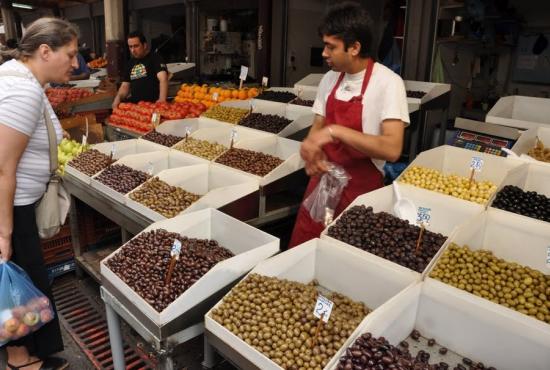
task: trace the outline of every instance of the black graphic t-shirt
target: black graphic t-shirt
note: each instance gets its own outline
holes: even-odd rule
[[[159,96],[159,81],[156,75],[161,71],[168,71],[162,59],[159,55],[152,52],[149,52],[143,59],[130,59],[125,69],[122,81],[125,82],[130,82],[131,97],[129,97],[129,101],[136,103],[140,101],[147,101],[154,102],[158,100]]]

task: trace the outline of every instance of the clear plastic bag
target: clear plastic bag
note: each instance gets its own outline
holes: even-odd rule
[[[52,320],[54,316],[54,312],[49,300],[45,295],[36,288],[24,270],[12,262],[0,262],[0,347],[8,342],[25,336],[37,330],[46,323]]]
[[[304,200],[303,205],[309,212],[311,218],[317,222],[322,223],[326,226],[332,222],[334,216],[334,212],[340,200],[341,194],[351,178],[344,168],[338,165],[332,163],[328,163],[328,171],[322,175],[317,185],[308,197]]]

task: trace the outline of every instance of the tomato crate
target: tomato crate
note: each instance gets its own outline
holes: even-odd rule
[[[41,244],[44,260],[46,266],[52,265],[73,258],[74,256],[71,238],[71,233],[68,221],[61,229],[58,234],[51,238],[42,240]]]

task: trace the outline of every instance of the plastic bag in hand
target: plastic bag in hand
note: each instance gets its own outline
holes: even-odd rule
[[[25,336],[35,331],[45,324],[53,319],[54,315],[52,307],[48,298],[36,288],[24,270],[12,262],[0,262],[0,347],[8,342]]]
[[[328,163],[328,171],[322,175],[317,185],[308,197],[304,200],[303,205],[309,212],[311,218],[317,222],[322,223],[326,226],[332,222],[334,215],[334,211],[338,204],[343,190],[348,184],[350,177],[346,171],[340,166],[332,163]]]

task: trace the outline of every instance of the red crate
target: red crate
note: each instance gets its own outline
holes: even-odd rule
[[[58,234],[51,238],[42,240],[41,243],[45,265],[49,266],[69,259],[74,257],[74,254],[72,245],[70,228],[68,222],[62,228]]]

